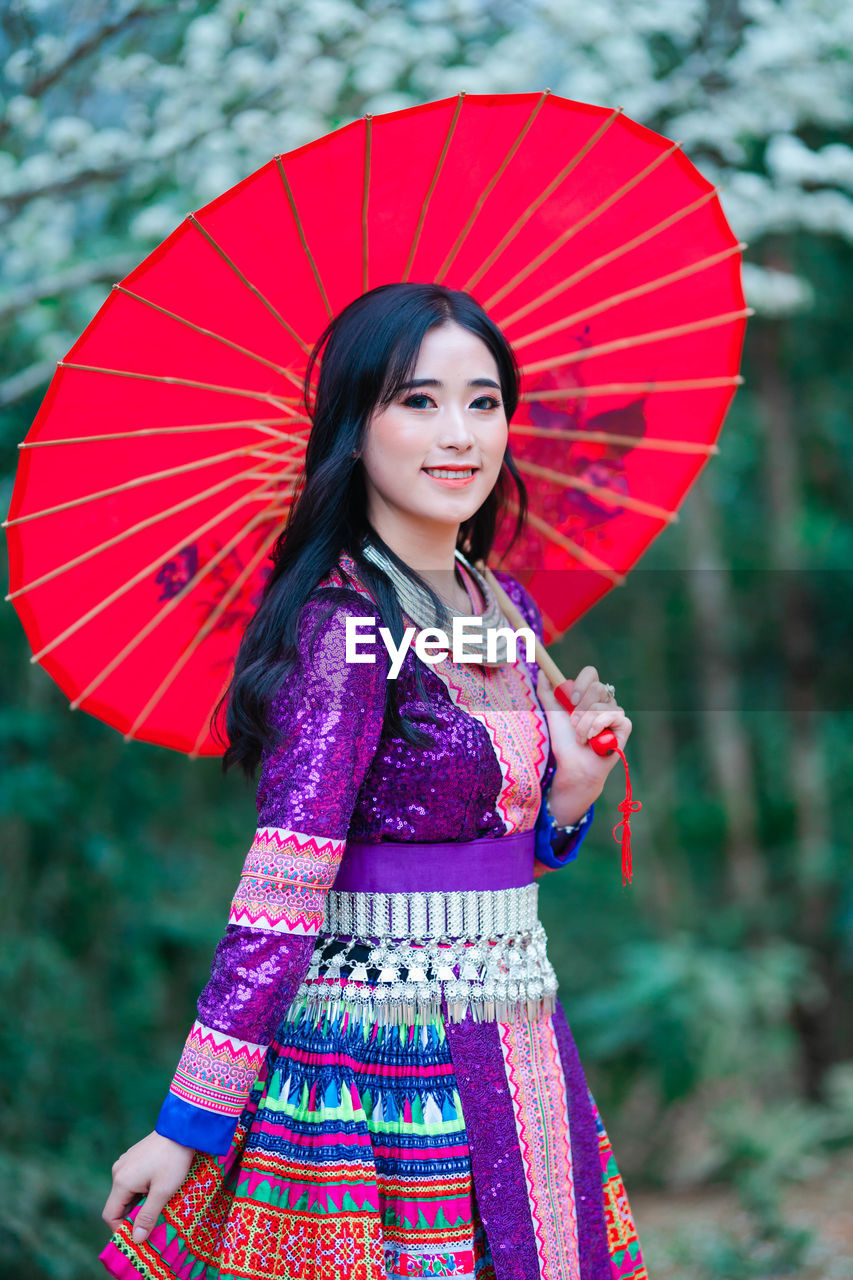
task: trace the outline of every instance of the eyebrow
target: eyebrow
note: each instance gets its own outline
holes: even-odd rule
[[[419,387],[428,386],[440,388],[444,385],[440,380],[423,378],[407,382],[401,385],[400,390],[410,389]],[[489,378],[476,378],[468,381],[467,385],[472,387],[483,386],[493,387],[500,390],[500,384]]]

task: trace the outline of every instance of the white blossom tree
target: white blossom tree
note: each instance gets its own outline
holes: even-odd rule
[[[103,300],[104,287],[131,267],[185,216],[269,159],[367,111],[377,113],[456,93],[551,90],[569,97],[623,107],[630,116],[683,141],[686,152],[718,186],[735,232],[754,246],[772,233],[800,230],[853,239],[853,154],[847,138],[853,118],[853,8],[843,0],[601,0],[593,6],[574,0],[411,0],[402,4],[381,0],[216,0],[206,3],[117,0],[13,0],[1,17],[3,119],[0,125],[0,196],[5,249],[0,310],[8,362],[0,402],[10,403],[46,385],[53,366]],[[810,305],[809,282],[752,260],[744,267],[751,304],[777,314]]]

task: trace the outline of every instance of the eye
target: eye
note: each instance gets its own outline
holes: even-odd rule
[[[500,402],[494,396],[488,395],[482,395],[472,402],[472,407],[488,410],[492,410],[500,406]]]
[[[426,394],[427,393],[413,393],[407,396],[402,402],[404,406],[417,409],[426,408],[431,401],[431,397]]]

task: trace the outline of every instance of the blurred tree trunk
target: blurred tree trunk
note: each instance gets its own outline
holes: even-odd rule
[[[765,876],[758,838],[755,774],[747,736],[738,711],[739,687],[730,646],[731,624],[736,608],[717,530],[715,505],[708,500],[706,476],[700,476],[683,508],[689,554],[688,588],[697,624],[696,642],[700,668],[700,723],[706,755],[722,804],[726,830],[726,889],[730,901],[752,908],[761,900],[765,887]],[[758,923],[757,913],[751,912],[751,921]]]
[[[817,730],[816,679],[820,664],[811,612],[810,595],[802,559],[799,532],[802,516],[802,498],[798,475],[797,423],[804,406],[795,406],[792,387],[787,376],[780,321],[763,321],[752,338],[752,357],[759,397],[759,417],[766,431],[765,466],[769,537],[768,558],[778,580],[771,594],[776,603],[779,643],[785,665],[783,694],[787,749],[787,792],[793,806],[800,899],[800,936],[821,957],[827,998],[822,1004],[800,1005],[796,1017],[803,1048],[803,1070],[806,1093],[818,1098],[822,1073],[831,1060],[834,1012],[832,960],[827,954],[827,929],[830,905],[826,872],[830,846],[829,810],[830,798],[826,767]],[[772,265],[791,270],[791,263],[775,260]]]
[[[667,649],[666,614],[658,597],[650,591],[645,598],[651,602],[638,608],[632,620],[632,629],[636,642],[632,649],[642,669],[634,672],[634,687],[642,692],[638,709],[625,708],[633,726],[626,754],[630,762],[652,762],[653,767],[639,768],[633,785],[643,804],[647,816],[645,845],[650,861],[650,874],[645,886],[648,904],[659,927],[668,933],[685,915],[693,916],[692,884],[689,876],[678,875],[674,855],[679,846],[675,820],[678,762],[670,677],[665,665]]]

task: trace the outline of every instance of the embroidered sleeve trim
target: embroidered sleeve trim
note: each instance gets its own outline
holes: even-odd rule
[[[308,834],[284,828],[259,827],[245,861],[240,882],[232,902],[228,923],[262,930],[315,936],[321,929],[327,894],[333,883],[345,848],[345,840]]]
[[[240,1115],[263,1063],[267,1046],[245,1041],[208,1027],[196,1019],[191,1029],[169,1091],[184,1101],[213,1112],[233,1117]]]

